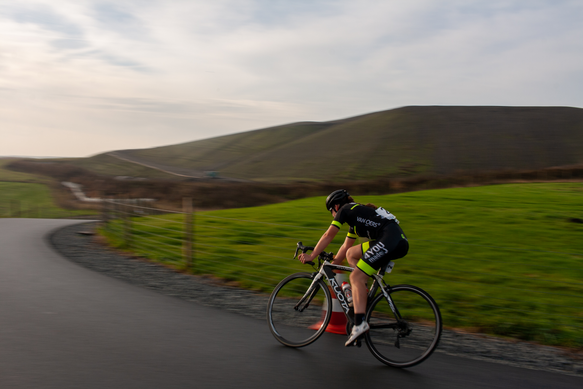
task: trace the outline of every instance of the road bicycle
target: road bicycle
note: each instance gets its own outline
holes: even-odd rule
[[[408,285],[390,286],[384,282],[383,276],[392,271],[394,264],[391,260],[388,265],[371,276],[372,282],[368,292],[368,300],[365,318],[371,329],[352,344],[359,347],[363,337],[370,352],[379,360],[389,366],[405,368],[419,364],[430,356],[438,345],[442,329],[442,320],[438,305],[429,294],[416,286]],[[303,272],[290,275],[284,279],[275,287],[268,301],[267,318],[271,332],[278,341],[289,347],[304,347],[316,341],[325,331],[331,319],[333,308],[332,292],[336,297],[346,318],[346,332],[350,335],[354,320],[353,309],[339,283],[336,271],[352,272],[355,268],[333,264],[333,253],[321,252],[318,257],[318,267],[312,262],[306,263],[313,266],[316,271],[312,273]],[[305,253],[314,249],[298,242],[294,257],[301,251]]]

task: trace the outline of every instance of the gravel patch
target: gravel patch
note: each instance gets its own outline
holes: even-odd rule
[[[69,226],[55,232],[49,237],[49,241],[56,250],[71,261],[90,269],[104,273],[109,276],[167,295],[227,310],[265,321],[268,296],[254,292],[227,286],[211,279],[178,273],[168,268],[155,263],[122,255],[98,243],[93,234],[95,223]],[[550,371],[583,377],[583,355],[568,352],[560,348],[544,346],[523,342],[505,340],[485,335],[470,334],[454,331],[444,330],[437,352],[469,358],[533,369]]]

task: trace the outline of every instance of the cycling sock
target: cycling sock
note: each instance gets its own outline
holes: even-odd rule
[[[364,320],[365,314],[355,314],[355,325],[357,326],[361,324]]]

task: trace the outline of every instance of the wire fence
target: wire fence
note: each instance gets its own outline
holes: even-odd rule
[[[149,202],[144,204],[138,200],[121,200],[105,199],[102,203],[102,221],[106,233],[116,237],[120,242],[119,246],[131,251],[136,251],[151,259],[172,264],[185,269],[192,269],[193,253],[192,246],[194,241],[192,200],[184,199],[184,211],[161,210],[150,206]],[[170,214],[181,216],[182,222],[176,222],[171,219],[158,217]]]
[[[489,332],[526,339],[542,340],[550,344],[565,344],[583,346],[583,282],[576,276],[568,280],[556,274],[557,264],[541,261],[511,260],[514,254],[524,252],[532,256],[583,260],[583,253],[552,251],[530,248],[473,245],[466,243],[413,239],[408,257],[412,256],[417,261],[398,261],[394,272],[387,276],[391,284],[404,283],[414,284],[428,290],[438,301],[446,324],[453,327],[470,327],[477,322]],[[143,256],[195,274],[210,275],[227,281],[236,282],[239,286],[269,293],[280,280],[293,272],[312,270],[296,261],[291,261],[299,237],[304,237],[305,241],[314,244],[323,232],[321,228],[224,217],[203,213],[194,214],[191,199],[184,199],[182,212],[163,210],[130,201],[103,201],[104,232],[121,247]],[[443,246],[446,253],[440,257],[442,262],[461,264],[458,266],[444,266],[428,248],[437,245]],[[481,262],[488,263],[488,272],[469,266]],[[479,260],[468,255],[468,251],[481,253]],[[576,274],[580,274],[581,267],[571,269]],[[413,262],[425,264],[418,267]]]

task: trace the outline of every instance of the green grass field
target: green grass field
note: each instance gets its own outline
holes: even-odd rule
[[[557,183],[553,184],[519,184],[423,191],[383,196],[354,196],[358,202],[371,202],[386,208],[396,215],[411,243],[409,255],[396,261],[395,270],[384,279],[391,284],[414,284],[428,291],[440,305],[446,327],[467,329],[547,344],[583,348],[583,239],[583,183]],[[194,273],[209,274],[267,293],[285,276],[297,271],[310,271],[310,267],[291,260],[297,240],[313,246],[332,220],[325,208],[323,196],[268,206],[196,213],[195,218],[195,252]],[[183,214],[134,218],[134,251],[141,255],[178,267],[182,266],[179,261]],[[105,234],[115,246],[122,247],[121,224],[113,222]],[[327,251],[337,251],[346,232],[344,228]]]
[[[67,210],[55,205],[49,189],[46,185],[29,183],[4,182],[0,182],[0,217],[16,217],[39,218],[62,218],[83,216],[97,214],[97,211],[85,210]]]
[[[49,179],[38,175],[16,172],[6,169],[5,165],[11,161],[8,159],[0,159],[0,217],[20,217],[43,218],[63,218],[97,214],[97,212],[89,210],[66,210],[56,205],[51,194],[49,187],[45,184],[49,183]]]

